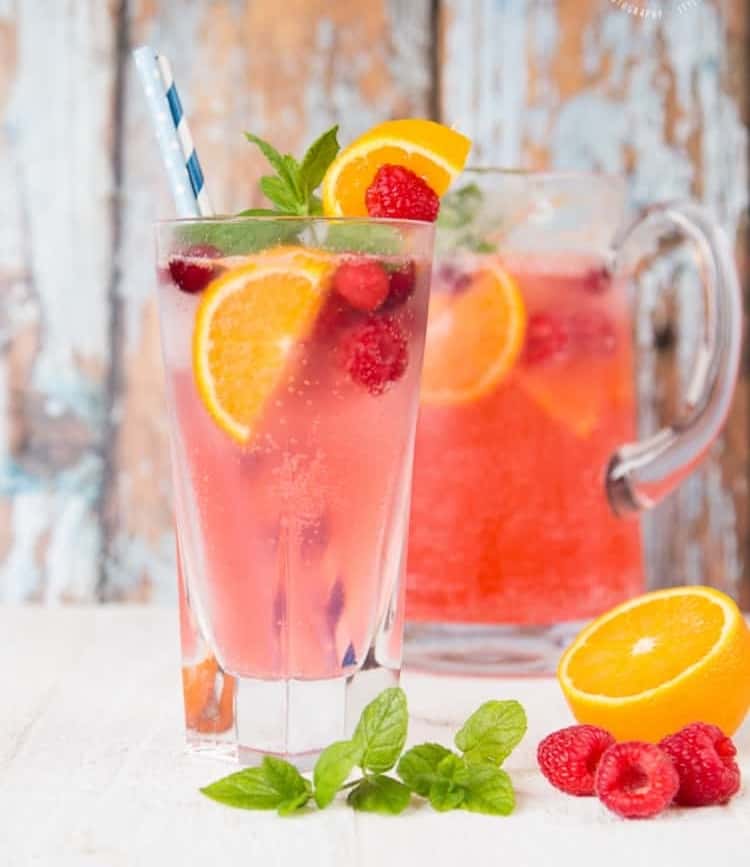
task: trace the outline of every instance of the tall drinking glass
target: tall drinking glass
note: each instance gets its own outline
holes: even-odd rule
[[[168,401],[178,557],[184,696],[188,744],[195,749],[249,761],[269,752],[309,766],[321,748],[347,734],[365,704],[399,677],[402,646],[405,554],[418,393],[426,320],[433,234],[432,224],[404,221],[244,218],[163,222],[158,226],[159,305]],[[389,294],[376,310],[348,291],[342,269],[365,267],[377,270]]]
[[[658,503],[701,461],[725,420],[738,369],[741,323],[740,292],[728,242],[700,208],[691,204],[657,205],[622,232],[625,183],[614,176],[486,171],[466,172],[444,203],[439,226],[418,429],[408,569],[406,660],[420,667],[461,672],[528,673],[554,671],[560,651],[584,621],[645,590],[640,523],[626,518]],[[693,375],[680,413],[672,424],[646,440],[637,441],[632,303],[646,262],[658,258],[660,241],[690,241],[703,286],[704,315]]]

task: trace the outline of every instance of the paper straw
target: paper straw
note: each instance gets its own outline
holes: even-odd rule
[[[178,215],[183,218],[209,216],[213,214],[202,171],[168,61],[148,46],[143,46],[132,52],[147,100],[152,121],[167,172]]]

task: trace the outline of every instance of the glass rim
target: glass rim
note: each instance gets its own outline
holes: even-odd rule
[[[288,215],[287,214],[251,215],[233,215],[229,214],[183,218],[171,218],[154,220],[154,227],[161,227],[187,225],[225,223],[259,223],[288,222],[292,221],[309,223],[316,222],[336,224],[341,223],[369,225],[367,224],[402,226],[425,227],[435,228],[435,222],[414,219],[359,216]]]
[[[626,179],[624,175],[612,172],[603,172],[594,170],[574,169],[569,170],[561,169],[526,169],[518,167],[497,166],[491,165],[473,165],[465,167],[462,174],[479,174],[526,178],[537,180],[556,181],[600,181],[624,186]]]

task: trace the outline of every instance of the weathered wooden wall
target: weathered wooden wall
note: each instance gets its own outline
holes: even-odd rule
[[[151,270],[151,219],[172,213],[159,160],[129,57],[131,47],[147,40],[171,57],[216,205],[227,212],[251,204],[260,164],[239,133],[247,128],[297,149],[314,133],[338,120],[345,140],[379,119],[410,114],[435,116],[473,135],[476,159],[488,163],[603,169],[628,173],[633,207],[666,197],[691,195],[708,204],[732,236],[744,276],[747,244],[748,8],[744,0],[698,0],[683,13],[645,22],[611,0],[161,0],[0,0],[0,507],[0,600],[154,600],[173,596],[174,581],[167,457]],[[651,573],[736,588],[750,584],[748,387],[744,375],[728,427],[707,465],[647,522]],[[647,431],[675,410],[698,314],[696,285],[681,277],[678,292],[657,300],[657,288],[673,275],[654,271],[645,287],[641,316],[643,427]],[[648,0],[652,8],[677,4]]]

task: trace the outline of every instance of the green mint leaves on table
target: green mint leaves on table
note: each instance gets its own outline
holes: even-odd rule
[[[287,815],[304,806],[312,796],[312,786],[292,764],[280,759],[266,755],[260,767],[248,768],[225,777],[201,789],[201,792],[210,798],[226,805],[247,809],[262,810],[277,810],[282,815]]]
[[[271,209],[251,209],[241,212],[238,216],[322,216],[322,203],[315,191],[322,181],[326,171],[337,155],[340,147],[337,138],[338,126],[334,126],[316,139],[308,149],[300,162],[287,153],[283,155],[267,142],[252,133],[245,132],[246,139],[257,146],[276,173],[262,177],[260,183],[263,194],[275,207]]]
[[[485,702],[465,723],[455,737],[456,752],[436,743],[419,744],[402,754],[408,730],[408,711],[405,693],[396,687],[386,689],[365,708],[351,740],[335,742],[322,752],[314,768],[312,784],[290,764],[282,759],[265,757],[261,766],[242,770],[201,789],[205,795],[223,804],[246,809],[277,810],[282,815],[290,815],[306,806],[312,798],[321,810],[330,805],[340,791],[348,791],[347,802],[354,810],[392,815],[402,813],[416,795],[427,800],[435,810],[442,812],[457,809],[494,815],[508,815],[514,810],[515,800],[510,777],[500,766],[525,735],[526,717],[522,706],[515,700]],[[361,770],[361,776],[347,783],[355,768]],[[400,780],[386,774],[395,768]]]

